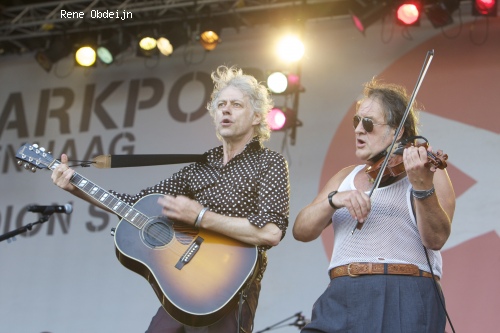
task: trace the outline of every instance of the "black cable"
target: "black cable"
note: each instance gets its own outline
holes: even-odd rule
[[[440,301],[440,303],[445,313],[447,319],[453,332],[454,333],[455,333],[455,330],[448,314],[443,300],[440,292],[438,291],[437,284],[430,261],[427,250],[428,249],[424,246],[423,246],[427,261],[427,262],[429,266],[432,278],[435,291]]]
[[[423,247],[426,258],[430,271],[433,282],[434,289],[439,299],[441,305],[445,313],[445,315],[448,321],[453,332],[454,333],[455,333],[455,330],[448,314],[443,300],[441,294],[438,289],[437,287],[437,283],[432,267],[427,250],[427,249],[423,244]],[[414,213],[415,221],[416,219],[414,204],[414,200],[411,200],[412,210]]]

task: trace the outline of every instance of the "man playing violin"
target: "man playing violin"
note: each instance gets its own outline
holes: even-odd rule
[[[300,211],[294,223],[293,234],[297,240],[307,242],[317,239],[325,228],[332,223],[334,230],[334,248],[328,270],[331,281],[326,290],[314,304],[311,321],[301,332],[383,332],[400,333],[445,332],[446,314],[444,299],[439,282],[442,275],[442,260],[440,251],[449,237],[455,206],[455,197],[453,187],[446,171],[428,164],[428,154],[432,154],[432,147],[410,145],[404,149],[402,156],[405,173],[386,179],[375,189],[373,179],[364,171],[384,157],[405,114],[406,120],[397,137],[398,141],[418,136],[418,116],[414,105],[407,109],[410,99],[404,88],[393,84],[383,84],[373,80],[365,84],[363,97],[357,104],[357,110],[353,120],[357,156],[364,164],[344,168],[332,177],[311,203]]]

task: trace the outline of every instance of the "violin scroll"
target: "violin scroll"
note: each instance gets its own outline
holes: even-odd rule
[[[446,160],[448,159],[448,155],[444,154],[442,150],[438,150],[437,152],[433,154],[428,152],[428,160],[425,166],[428,167],[432,164],[435,168],[440,169],[445,169],[447,166]]]

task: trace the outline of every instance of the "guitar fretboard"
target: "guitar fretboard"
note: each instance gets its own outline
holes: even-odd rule
[[[95,200],[102,204],[139,229],[140,229],[145,225],[148,220],[148,217],[142,213],[126,203],[115,196],[81,175],[75,172],[71,180],[72,184],[84,192]]]
[[[89,180],[83,176],[75,172],[70,182],[75,186],[122,218],[130,223],[139,229],[142,229],[149,219],[147,216]],[[19,160],[27,162],[35,167],[40,169],[44,168],[53,170],[62,163],[58,160],[54,159],[50,153],[46,153],[44,148],[39,148],[38,145],[31,145],[25,144],[17,151],[16,156]]]

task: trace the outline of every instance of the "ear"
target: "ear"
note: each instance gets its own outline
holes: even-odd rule
[[[257,125],[261,123],[262,118],[262,114],[260,113],[258,113],[254,112],[253,114],[253,118],[252,125]]]

